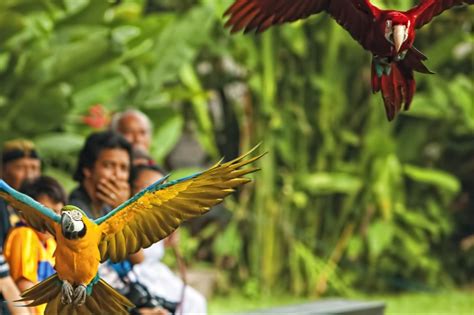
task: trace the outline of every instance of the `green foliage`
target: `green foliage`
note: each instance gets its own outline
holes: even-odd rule
[[[455,221],[449,207],[464,187],[467,158],[474,150],[474,115],[472,71],[472,8],[451,10],[417,32],[416,46],[429,57],[428,65],[437,75],[416,74],[418,88],[411,109],[390,123],[386,122],[381,97],[370,93],[370,56],[339,25],[323,14],[305,21],[271,29],[260,35],[231,35],[222,28],[222,12],[231,1],[123,1],[115,5],[113,1],[9,0],[0,2],[0,141],[19,136],[34,138],[44,156],[47,172],[59,178],[69,189],[73,185],[68,176],[75,168],[75,158],[85,136],[93,130],[81,120],[93,104],[101,103],[110,113],[134,105],[150,115],[155,127],[152,151],[154,157],[162,163],[186,130],[190,129],[213,160],[224,152],[244,151],[257,142],[264,142],[260,150],[269,152],[257,165],[263,170],[254,176],[255,184],[243,188],[238,195],[238,202],[226,203],[234,215],[232,222],[213,244],[214,263],[219,267],[230,257],[234,262],[228,276],[251,296],[286,288],[297,294],[314,295],[351,292],[351,288],[408,289],[451,283],[451,277],[463,278],[468,268],[444,268],[454,262],[442,250],[450,246],[457,251],[461,224]],[[389,7],[407,8],[416,1],[377,1]],[[198,246],[190,241],[186,254],[188,259]],[[473,266],[465,253],[453,254]],[[456,144],[459,138],[472,140]],[[455,165],[449,164],[453,158],[460,162]],[[217,233],[215,228],[202,233]]]
[[[298,181],[300,181],[302,187],[308,191],[313,194],[328,194],[343,193],[352,194],[357,192],[361,188],[362,184],[360,180],[356,177],[354,177],[347,173],[332,173],[334,174],[319,172],[321,173],[315,173],[302,176]]]

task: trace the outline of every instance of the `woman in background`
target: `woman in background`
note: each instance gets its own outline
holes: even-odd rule
[[[133,269],[137,275],[139,281],[143,283],[153,294],[174,302],[183,302],[178,308],[177,314],[207,314],[207,303],[205,297],[192,287],[186,286],[183,282],[168,266],[161,262],[165,252],[165,247],[167,243],[172,243],[176,241],[176,231],[166,239],[152,245],[151,247],[144,249],[144,261],[138,264],[135,264]],[[159,168],[153,165],[138,165],[133,168],[131,174],[131,183],[133,195],[137,193],[163,177],[163,175]],[[184,294],[182,294],[184,288]]]

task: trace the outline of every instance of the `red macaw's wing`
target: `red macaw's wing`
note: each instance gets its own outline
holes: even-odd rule
[[[370,31],[374,18],[377,18],[380,13],[378,9],[370,4],[369,0],[236,0],[233,5],[223,14],[230,17],[224,26],[231,27],[231,32],[236,32],[242,30],[246,32],[254,30],[261,32],[273,25],[289,22],[305,18],[311,15],[324,11],[328,13],[356,39],[364,48],[369,49],[371,32]]]
[[[28,196],[15,190],[2,180],[0,180],[0,197],[9,203],[14,208],[17,210],[28,225],[41,232],[47,231],[54,235],[55,233],[54,224],[59,224],[61,217],[51,209],[44,206]]]
[[[169,235],[184,221],[204,214],[213,206],[219,203],[237,187],[251,180],[242,176],[258,170],[255,168],[240,169],[241,167],[254,161],[261,157],[262,155],[247,159],[244,158],[254,150],[227,163],[218,163],[206,171],[178,180],[166,184],[162,184],[165,178],[149,186],[125,203],[107,215],[94,221],[101,227],[103,235],[99,247],[102,262],[109,259],[115,262],[125,259],[128,255],[136,252],[141,248],[146,248]]]
[[[467,4],[471,5],[474,4],[474,0],[422,0],[419,5],[407,11],[407,14],[415,18],[415,28],[420,28],[424,25],[428,23],[436,16],[440,14],[444,11],[454,6],[463,4]]]

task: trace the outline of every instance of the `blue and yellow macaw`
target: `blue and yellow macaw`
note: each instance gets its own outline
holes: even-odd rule
[[[34,306],[47,303],[45,314],[127,314],[133,304],[98,277],[99,264],[109,259],[113,262],[122,261],[129,255],[149,246],[171,234],[183,221],[204,214],[213,206],[219,203],[237,187],[251,180],[243,176],[259,169],[255,168],[240,169],[263,155],[245,159],[255,148],[246,154],[226,163],[219,162],[206,171],[168,183],[164,183],[168,176],[149,186],[106,215],[95,220],[89,219],[80,208],[69,205],[63,207],[60,215],[7,185],[4,181],[0,179],[0,197],[7,201],[20,212],[27,224],[40,231],[47,231],[55,236],[57,243],[55,255],[55,268],[57,273],[24,292],[22,297],[24,301],[32,301],[29,305]]]

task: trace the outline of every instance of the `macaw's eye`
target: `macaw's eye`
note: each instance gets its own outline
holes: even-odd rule
[[[72,211],[71,212],[71,216],[73,220],[78,221],[82,219],[82,215],[80,211],[74,210]]]

